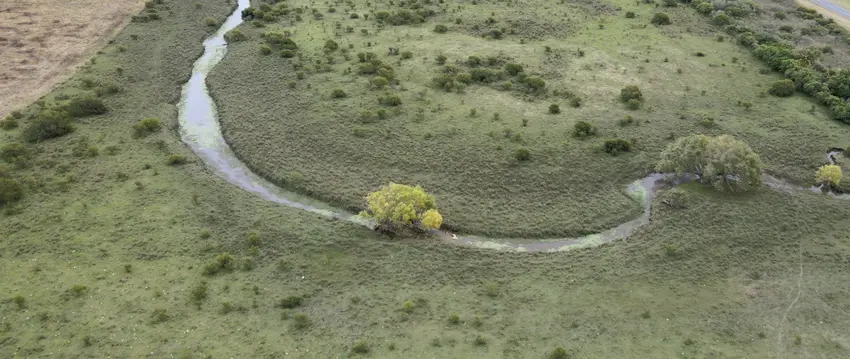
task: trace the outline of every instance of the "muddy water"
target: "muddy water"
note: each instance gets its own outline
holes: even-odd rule
[[[217,118],[216,107],[208,92],[205,79],[213,67],[221,61],[227,50],[224,34],[242,23],[241,11],[249,6],[249,0],[238,0],[238,7],[227,19],[218,31],[204,42],[204,53],[194,64],[192,76],[183,88],[179,111],[179,120],[181,128],[181,138],[214,173],[231,183],[266,200],[329,217],[356,223],[374,229],[374,222],[336,208],[330,205],[280,188],[252,172],[247,166],[238,159],[223,138]],[[653,174],[633,182],[625,188],[625,193],[642,205],[644,210],[641,216],[603,232],[582,237],[532,240],[487,238],[472,236],[462,236],[440,231],[433,232],[439,239],[453,244],[504,250],[529,252],[550,251],[561,251],[594,246],[626,238],[642,225],[650,222],[650,205],[657,192],[662,186],[667,175],[661,174]],[[807,190],[766,175],[765,183],[771,187],[784,189]],[[836,152],[831,152],[827,157],[831,161]],[[837,195],[840,197],[850,199],[850,195]]]

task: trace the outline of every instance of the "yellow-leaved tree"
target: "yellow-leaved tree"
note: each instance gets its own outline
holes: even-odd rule
[[[404,228],[429,230],[439,228],[442,224],[443,218],[437,210],[434,196],[425,192],[420,186],[413,186],[391,183],[389,185],[383,186],[377,191],[371,193],[366,197],[369,211],[366,215],[373,217],[382,231],[395,232]]]
[[[841,167],[837,165],[824,165],[817,170],[815,176],[817,182],[823,184],[831,186],[838,186],[843,175]]]

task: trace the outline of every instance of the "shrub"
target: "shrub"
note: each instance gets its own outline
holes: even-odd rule
[[[582,102],[581,98],[575,96],[571,98],[569,102],[570,102],[570,106],[575,107],[573,108],[578,108],[581,106]]]
[[[146,118],[133,125],[133,131],[134,137],[141,138],[139,137],[144,137],[152,133],[159,131],[161,127],[161,121],[156,118]]]
[[[552,351],[548,356],[549,359],[569,359],[569,355],[567,351],[562,347],[558,347]]]
[[[356,13],[351,13],[349,16],[350,19],[358,19],[359,17],[360,16]]]
[[[284,49],[280,51],[280,56],[284,58],[292,58],[295,56],[295,52],[292,50],[288,49]]]
[[[552,114],[556,114],[560,113],[560,110],[559,105],[555,104],[551,104],[549,107],[549,113]]]
[[[618,121],[618,125],[621,127],[624,127],[636,123],[633,117],[629,115],[627,115],[622,119]]]
[[[301,296],[289,296],[282,299],[281,300],[278,305],[280,308],[291,309],[301,306],[303,302],[303,297]]]
[[[0,149],[0,158],[6,162],[10,163],[14,163],[18,162],[22,160],[26,157],[27,153],[26,147],[22,144],[18,142],[12,142],[4,145]]]
[[[666,7],[677,7],[678,5],[678,0],[663,0],[663,5]]]
[[[447,58],[446,56],[441,54],[436,57],[436,60],[437,64],[442,65],[446,64]]]
[[[574,125],[573,136],[579,138],[583,138],[595,135],[598,133],[596,127],[585,121],[579,121]]]
[[[724,13],[718,13],[713,17],[712,21],[715,25],[720,26],[725,26],[730,24],[731,22],[729,16]]]
[[[513,63],[508,63],[506,64],[505,64],[504,68],[507,73],[512,76],[516,76],[518,74],[523,71],[523,66],[519,64]]]
[[[333,89],[331,93],[331,97],[335,99],[344,98],[348,95],[342,90],[340,89]]]
[[[371,80],[371,84],[376,87],[376,88],[381,89],[388,85],[389,81],[384,77],[380,76],[377,76]]]
[[[625,13],[625,17],[631,19],[636,17],[636,14],[633,12],[631,11],[629,11]]]
[[[712,14],[711,13],[715,10],[714,5],[710,2],[700,2],[696,7],[696,11],[701,14],[706,15]]]
[[[823,184],[828,186],[837,187],[840,183],[843,174],[840,166],[836,165],[824,165],[818,169],[815,175],[816,183]]]
[[[81,98],[75,98],[69,101],[65,106],[65,110],[73,117],[83,117],[107,113],[108,110],[101,99],[90,97],[83,97]]]
[[[523,81],[528,87],[532,92],[537,92],[545,88],[546,84],[544,80],[537,76],[527,76]]]
[[[671,24],[671,21],[668,14],[661,12],[663,13],[655,13],[651,19],[651,23],[657,25],[667,25]]]
[[[0,205],[2,205],[20,200],[23,196],[23,188],[21,184],[17,181],[13,179],[9,178],[0,178]]]
[[[515,149],[514,155],[518,162],[519,161],[527,161],[531,159],[531,155],[529,150],[527,148],[523,147],[519,147]]]
[[[409,59],[413,57],[413,53],[410,51],[405,51],[401,52],[401,58],[404,59]]]
[[[784,80],[779,80],[773,83],[768,91],[769,93],[778,97],[788,97],[794,94],[796,87],[793,81],[789,79],[782,79]]]
[[[324,46],[324,50],[327,52],[332,52],[338,49],[340,47],[339,46],[334,40],[330,39],[328,40],[327,40]]]
[[[629,85],[621,89],[620,97],[620,101],[625,103],[633,99],[640,101],[644,100],[643,99],[642,94],[638,86],[634,85]]]
[[[225,34],[225,40],[229,43],[233,42],[244,41],[248,39],[246,35],[238,29],[233,29]]]
[[[212,17],[208,17],[204,19],[204,22],[207,26],[212,27],[218,25],[218,21],[216,18]]]
[[[18,124],[17,119],[11,116],[8,116],[2,120],[0,120],[0,129],[6,130],[10,130],[18,127]]]
[[[631,99],[626,102],[626,108],[630,110],[636,110],[640,108],[642,104],[642,102],[636,99]]]
[[[272,48],[267,44],[264,43],[260,45],[260,48],[261,54],[266,55],[267,55],[271,54],[272,50]]]
[[[379,103],[386,106],[390,106],[392,107],[399,106],[402,102],[399,96],[398,95],[386,93],[385,95],[378,98]]]
[[[460,323],[460,318],[458,314],[457,313],[453,313],[449,315],[448,319],[448,323],[454,325],[456,325]]]
[[[181,165],[186,163],[186,158],[184,155],[176,154],[172,154],[166,157],[166,164],[169,165]]]
[[[603,148],[605,152],[614,155],[616,155],[621,152],[627,152],[631,151],[632,147],[632,143],[630,141],[622,139],[609,139],[604,142]]]
[[[481,63],[482,63],[480,58],[476,56],[469,56],[466,62],[467,65],[471,67],[476,67],[481,65]]]
[[[309,326],[310,325],[310,321],[308,316],[304,313],[297,313],[292,317],[293,319],[293,327],[297,329],[303,329]]]
[[[433,31],[437,33],[445,33],[449,30],[448,29],[445,25],[439,24],[435,26]]]
[[[656,170],[662,172],[674,172],[679,175],[691,174],[699,176],[699,181],[711,185],[720,190],[746,190],[758,187],[761,183],[761,165],[760,157],[747,144],[728,135],[712,137],[699,134],[680,138],[666,148],[661,154],[661,159],[656,166]]]
[[[22,135],[25,141],[30,142],[36,142],[53,138],[57,138],[74,131],[70,118],[66,112],[53,110],[45,110],[40,113],[31,124],[24,129]]]
[[[351,352],[355,354],[366,354],[370,352],[370,348],[369,343],[363,340],[357,340],[352,347]]]
[[[437,211],[434,196],[425,192],[422,187],[391,183],[377,191],[370,193],[367,197],[367,203],[369,211],[368,216],[374,217],[381,230],[392,232],[404,228],[422,229],[427,230],[438,228],[442,225],[442,218]]]
[[[234,258],[229,252],[224,252],[217,255],[214,261],[210,262],[204,267],[203,272],[204,275],[212,275],[216,274],[220,272],[229,272],[233,270],[236,266],[236,262]]]

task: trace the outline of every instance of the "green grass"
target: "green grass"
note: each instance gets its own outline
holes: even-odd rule
[[[27,186],[24,199],[0,212],[0,313],[0,351],[12,357],[74,356],[97,357],[289,357],[317,358],[363,356],[378,358],[547,358],[560,347],[574,357],[850,357],[848,305],[850,248],[849,203],[807,192],[763,190],[744,195],[724,195],[691,184],[661,195],[654,208],[653,221],[627,241],[567,253],[508,253],[451,246],[428,237],[387,239],[363,228],[266,202],[215,177],[178,141],[174,100],[208,31],[204,17],[223,19],[231,5],[219,0],[188,3],[166,0],[161,20],[130,24],[92,64],[46,98],[47,103],[60,94],[78,92],[83,77],[125,83],[124,92],[104,97],[109,113],[75,121],[76,131],[61,138],[30,145],[29,167],[9,170]],[[113,155],[75,157],[73,150],[85,137],[89,145],[118,148]],[[232,270],[205,277],[203,267],[228,252],[236,263]],[[161,118],[164,129],[135,139],[133,126],[145,118]],[[812,116],[785,130],[803,129],[832,123]],[[165,156],[173,153],[188,156],[185,166],[167,166]],[[19,140],[20,129],[0,132],[0,145]],[[789,150],[811,155],[789,143],[776,143],[775,157]],[[774,103],[780,107],[808,103],[796,97]],[[603,131],[612,131],[618,118],[598,124]],[[256,266],[248,272],[240,265],[249,257]],[[282,300],[301,303],[294,309],[281,308]],[[449,313],[458,313],[459,323],[448,326]],[[660,204],[675,194],[676,208]],[[127,78],[115,76],[119,65]],[[546,111],[549,102],[540,102],[540,111]],[[122,44],[127,52],[113,51]]]
[[[210,76],[211,91],[217,100],[225,135],[235,152],[257,172],[276,183],[353,209],[363,208],[365,195],[390,181],[421,185],[435,195],[446,222],[460,232],[505,237],[540,237],[587,234],[607,229],[636,216],[641,210],[622,190],[626,184],[652,170],[660,150],[675,138],[695,132],[735,135],[750,144],[766,162],[766,171],[807,186],[827,147],[845,144],[850,128],[834,121],[812,100],[800,95],[782,99],[764,93],[780,74],[758,72],[766,67],[733,41],[715,41],[723,33],[689,7],[662,8],[625,1],[593,5],[557,4],[528,0],[503,3],[431,5],[438,13],[422,25],[377,27],[372,19],[350,19],[344,10],[330,13],[318,6],[325,20],[294,21],[289,17],[260,29],[246,23],[240,30],[250,39],[232,44],[226,57]],[[522,64],[526,73],[542,76],[549,90],[547,95],[530,95],[472,83],[461,94],[434,88],[431,80],[444,69],[435,60],[440,54],[462,71],[470,71],[465,63],[469,55]],[[359,52],[370,52],[394,68],[399,83],[381,91],[368,84],[371,77],[357,74]],[[259,50],[263,31],[290,30],[298,47],[298,57],[262,56]],[[618,99],[622,87],[637,84],[645,97],[640,110],[630,111]],[[602,150],[605,139],[634,140],[632,152],[611,156]],[[600,129],[597,136],[579,140],[571,135],[574,124],[584,119]],[[672,26],[649,26],[651,13],[663,10],[671,15]],[[354,1],[356,13],[392,9],[388,2],[372,2],[372,7]],[[396,107],[381,106],[377,98],[387,92],[400,96],[402,104]],[[553,95],[554,90],[571,92],[583,100],[579,108],[570,107],[568,98]],[[333,63],[329,65],[322,47],[331,38],[342,48],[332,53]],[[487,27],[508,29],[502,40],[483,39]],[[410,60],[387,54],[389,46],[414,53]],[[517,161],[516,152],[519,147],[529,150],[530,161]],[[434,34],[434,24],[447,24],[448,33]],[[363,124],[361,111],[372,112],[373,120]],[[346,98],[331,98],[335,88],[346,92]],[[836,36],[815,37],[816,41],[835,42]],[[560,105],[560,114],[548,113],[552,103]],[[388,113],[385,119],[373,119],[381,108]],[[621,126],[624,117],[633,116],[633,125]],[[824,59],[846,63],[841,54]],[[636,12],[634,20],[623,17],[625,10]],[[294,1],[290,6],[308,5],[306,1]],[[838,44],[835,53],[841,53],[846,46]],[[486,25],[491,16],[497,23]],[[739,103],[751,103],[749,110]]]

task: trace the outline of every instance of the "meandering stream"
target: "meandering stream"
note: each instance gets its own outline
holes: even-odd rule
[[[179,108],[179,118],[182,140],[218,175],[233,184],[264,199],[287,206],[374,228],[375,223],[327,204],[280,188],[256,174],[237,158],[222,136],[215,104],[209,95],[206,80],[207,75],[223,58],[227,50],[224,34],[242,23],[241,11],[249,6],[249,0],[238,0],[238,6],[217,31],[204,42],[204,53],[194,64],[192,76],[183,88]],[[533,240],[488,238],[472,236],[461,236],[439,231],[433,233],[440,239],[454,244],[514,251],[561,251],[598,245],[626,238],[642,225],[649,222],[652,201],[667,175],[656,173],[630,183],[625,192],[643,206],[644,210],[641,216],[600,233],[574,238],[541,239]],[[781,190],[807,190],[770,176],[765,175],[763,179],[766,185]],[[836,151],[827,154],[827,159],[832,161]],[[843,199],[850,199],[850,195],[834,195]],[[819,186],[810,189],[820,192]]]

